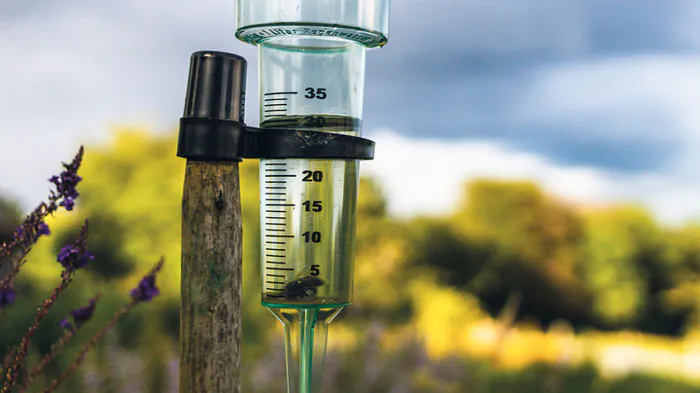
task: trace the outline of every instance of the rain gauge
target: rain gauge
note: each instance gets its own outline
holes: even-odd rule
[[[178,155],[190,158],[223,159],[260,158],[261,278],[263,303],[284,326],[288,393],[320,393],[329,324],[352,300],[357,202],[359,179],[359,161],[374,158],[374,143],[361,137],[366,50],[387,44],[390,0],[237,0],[237,39],[259,47],[260,128],[253,128],[244,124],[246,59],[233,54],[209,51],[192,54],[185,112],[181,125]]]

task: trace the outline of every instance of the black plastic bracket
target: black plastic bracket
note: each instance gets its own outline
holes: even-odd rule
[[[374,157],[374,142],[368,139],[337,133],[304,130],[269,128],[262,129],[248,126],[237,121],[199,118],[181,118],[177,156],[198,161],[240,161],[244,158],[282,159],[287,158],[330,159],[347,159],[370,160]]]
[[[198,161],[240,161],[244,158],[273,158],[345,159],[372,160],[374,155],[374,142],[367,139],[339,133],[293,129],[266,128],[262,129],[246,126],[244,122],[246,73],[247,63],[243,57],[229,53],[213,51],[200,51],[192,54],[190,65],[184,114],[180,121],[177,156]]]

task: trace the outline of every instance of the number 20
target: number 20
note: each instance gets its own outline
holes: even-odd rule
[[[304,177],[303,177],[302,181],[307,182],[321,182],[323,179],[323,172],[321,171],[316,171],[304,170],[303,173]]]

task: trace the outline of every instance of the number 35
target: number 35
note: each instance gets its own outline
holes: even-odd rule
[[[318,88],[316,89],[309,87],[304,90],[308,93],[304,97],[308,99],[313,99],[315,98],[320,99],[324,99],[327,97],[326,90],[325,88]]]

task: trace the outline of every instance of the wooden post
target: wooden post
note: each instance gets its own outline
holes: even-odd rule
[[[182,274],[180,332],[180,393],[240,393],[241,343],[242,232],[239,170],[237,162],[200,162],[187,160],[182,208]]]

